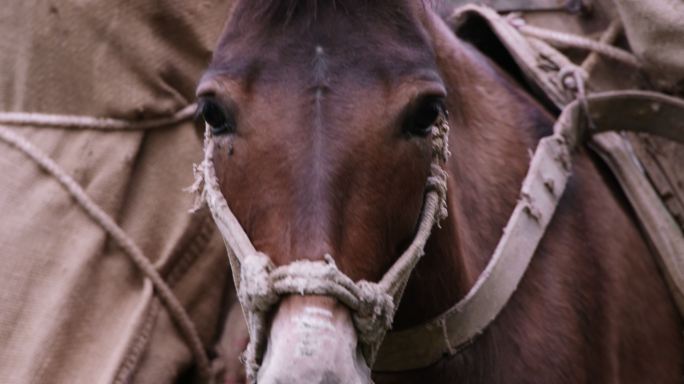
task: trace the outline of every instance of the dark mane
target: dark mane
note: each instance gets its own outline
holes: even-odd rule
[[[305,20],[309,22],[315,21],[320,13],[327,10],[346,13],[350,15],[358,14],[367,10],[371,7],[375,10],[380,10],[383,18],[394,18],[399,17],[416,4],[425,7],[434,7],[438,0],[240,0],[235,6],[234,16],[242,20],[260,24],[267,24],[271,26],[285,26],[296,20]]]

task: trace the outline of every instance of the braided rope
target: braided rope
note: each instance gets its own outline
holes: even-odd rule
[[[181,122],[194,114],[195,105],[189,105],[171,117],[138,122],[131,122],[123,120],[95,118],[91,117],[29,113],[0,113],[0,121],[6,125],[0,125],[0,140],[17,149],[31,159],[45,171],[56,179],[91,218],[110,235],[115,242],[146,277],[150,279],[162,303],[185,339],[196,362],[201,375],[208,378],[211,373],[209,359],[194,324],[178,299],[159,273],[130,236],[96,203],[90,198],[82,187],[55,162],[42,151],[27,140],[13,132],[7,125],[15,125],[21,126],[34,125],[59,128],[70,128],[104,130],[143,130],[165,126]]]

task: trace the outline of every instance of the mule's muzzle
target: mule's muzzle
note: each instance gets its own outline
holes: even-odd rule
[[[384,288],[378,284],[365,281],[355,282],[338,270],[331,256],[326,255],[323,261],[300,260],[276,268],[265,254],[256,252],[245,257],[241,265],[239,299],[246,311],[250,332],[250,342],[244,355],[249,382],[256,380],[256,373],[260,368],[267,346],[272,342],[266,339],[268,335],[267,314],[277,307],[281,299],[295,295],[301,297],[324,296],[344,307],[354,338],[354,350],[359,349],[365,366],[371,365],[378,347],[391,323],[395,308],[392,296],[386,293]],[[308,325],[321,325],[325,318],[319,318],[316,322],[312,314],[307,314]],[[330,336],[325,333],[319,333],[325,337]],[[314,331],[309,327],[309,333]]]
[[[339,384],[371,384],[369,369],[358,345],[356,332],[349,310],[335,299],[313,296],[290,296],[283,299],[278,307],[272,322],[264,358],[258,373],[256,382],[260,384],[298,384],[302,383]]]

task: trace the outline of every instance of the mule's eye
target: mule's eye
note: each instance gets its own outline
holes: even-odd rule
[[[235,130],[235,124],[233,119],[225,109],[215,101],[207,99],[200,101],[199,112],[204,121],[211,127],[212,134],[217,135],[229,133],[233,133]]]
[[[430,133],[432,127],[436,122],[439,117],[445,111],[444,100],[440,97],[426,97],[420,102],[406,121],[405,131],[409,134],[424,137]]]

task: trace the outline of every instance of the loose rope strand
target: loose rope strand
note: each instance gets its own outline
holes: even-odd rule
[[[602,44],[610,46],[614,43],[623,31],[622,24],[619,19],[615,19],[609,26],[602,34],[599,40],[599,44]],[[592,51],[582,63],[581,67],[590,77],[593,71],[593,70],[599,62],[600,55],[596,51]]]
[[[557,47],[576,48],[596,52],[604,56],[639,69],[641,65],[637,57],[629,52],[613,46],[587,38],[572,34],[555,31],[524,24],[521,24],[517,19],[512,21],[512,24],[525,36],[537,38]]]
[[[169,117],[136,121],[130,120],[84,116],[47,114],[39,113],[11,112],[0,113],[0,124],[16,126],[38,126],[60,128],[102,130],[114,130],[127,131],[144,130],[172,125],[186,120],[194,115],[196,108],[196,104],[190,104]]]

